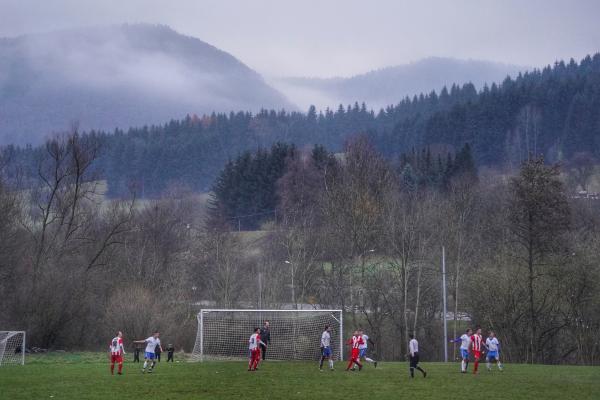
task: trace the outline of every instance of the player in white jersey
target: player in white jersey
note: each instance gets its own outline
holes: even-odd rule
[[[460,349],[461,359],[461,373],[466,373],[467,371],[469,360],[469,354],[471,343],[472,329],[468,328],[465,334],[458,338],[449,341],[456,343],[461,343]]]
[[[491,371],[491,362],[495,361],[500,371],[502,371],[503,367],[500,361],[499,355],[500,351],[500,344],[493,331],[490,331],[485,343],[488,350],[486,358],[488,371]]]
[[[321,355],[319,366],[319,370],[323,372],[323,363],[326,358],[328,361],[329,367],[332,372],[334,369],[334,363],[332,358],[331,339],[331,327],[328,325],[326,325],[321,337],[320,343]]]
[[[359,335],[361,335],[362,336],[363,342],[359,347],[359,359],[364,359],[366,362],[373,363],[375,368],[377,367],[377,361],[372,359],[372,358],[367,357],[368,345],[369,341],[372,345],[376,344],[370,339],[368,335],[364,334],[363,329],[359,330]]]
[[[150,362],[150,367],[147,372],[151,373],[156,364],[155,350],[157,345],[161,352],[163,352],[160,341],[159,337],[159,333],[157,330],[153,335],[147,338],[148,339],[134,341],[134,343],[146,343],[145,356],[145,361],[142,369],[142,373],[146,373],[146,368]]]

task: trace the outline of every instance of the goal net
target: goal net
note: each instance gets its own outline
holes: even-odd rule
[[[341,310],[268,310],[202,309],[198,315],[198,328],[196,340],[191,359],[195,361],[200,361],[210,359],[240,359],[248,357],[248,341],[254,329],[263,327],[265,320],[270,322],[270,342],[267,348],[267,359],[280,360],[317,360],[320,356],[320,343],[321,335],[326,325],[331,326],[331,346],[334,360],[341,360],[343,356],[343,319]]]
[[[25,340],[26,336],[24,331],[0,331],[0,366],[7,365],[24,365],[25,359]]]

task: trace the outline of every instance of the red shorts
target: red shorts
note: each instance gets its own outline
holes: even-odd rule
[[[480,359],[481,357],[481,351],[474,350],[474,358],[476,359]]]
[[[259,360],[260,358],[261,353],[259,348],[252,350],[251,351],[251,359],[254,360]]]
[[[359,358],[359,349],[355,349],[353,348],[351,352],[351,359],[354,360]]]
[[[123,359],[122,355],[117,355],[111,354],[111,363],[119,363],[119,364],[123,362]]]

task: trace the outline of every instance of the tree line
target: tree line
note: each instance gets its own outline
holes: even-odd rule
[[[579,61],[557,62],[552,66],[507,78],[500,84],[487,85],[479,91],[471,84],[453,85],[440,91],[401,99],[398,103],[375,112],[358,103],[320,111],[311,106],[306,113],[264,110],[254,115],[247,112],[198,116],[193,115],[158,126],[147,126],[111,132],[89,132],[83,135],[101,143],[102,151],[95,160],[93,167],[108,184],[108,194],[113,197],[125,197],[134,189],[141,197],[157,198],[174,186],[184,185],[195,191],[208,191],[224,165],[246,151],[268,148],[277,142],[292,143],[299,149],[320,145],[334,152],[341,152],[348,139],[357,134],[367,134],[378,151],[391,161],[400,154],[423,148],[459,150],[466,142],[471,145],[477,166],[510,169],[516,169],[531,154],[543,154],[548,161],[568,163],[582,153],[595,160],[600,159],[600,118],[596,112],[600,107],[600,53]],[[2,149],[3,157],[13,159],[12,168],[4,172],[12,177],[19,176],[35,180],[37,163],[45,151],[44,146],[8,147]]]
[[[3,180],[0,189],[0,326],[27,330],[30,344],[47,348],[90,349],[101,347],[116,328],[136,337],[157,328],[180,348],[190,351],[195,337],[197,312],[202,305],[229,308],[292,308],[300,305],[344,309],[347,328],[362,327],[375,339],[377,355],[384,360],[403,360],[410,332],[421,338],[423,359],[442,359],[441,247],[446,248],[450,336],[458,337],[466,327],[479,325],[496,331],[503,346],[503,360],[515,362],[599,364],[600,346],[596,336],[600,325],[599,202],[569,196],[564,182],[568,179],[558,165],[532,154],[513,175],[472,170],[477,154],[467,146],[451,154],[415,148],[393,163],[364,135],[350,139],[340,155],[319,147],[308,150],[282,144],[237,158],[221,171],[212,201],[206,205],[187,187],[173,187],[159,200],[141,200],[134,195],[114,201],[102,196],[93,164],[102,151],[100,142],[75,133],[50,140],[37,167],[36,184],[24,190],[11,180]],[[258,222],[261,231],[242,231],[223,211],[241,212],[254,190],[259,207],[275,207],[276,213]],[[459,349],[450,347],[451,359]]]
[[[317,145],[308,153],[299,150],[293,145],[275,143],[270,150],[260,149],[255,152],[246,151],[235,159],[227,163],[211,188],[210,215],[209,225],[214,226],[226,226],[231,229],[244,230],[259,230],[262,224],[277,218],[277,210],[281,199],[279,185],[289,166],[296,157],[304,158],[309,157],[317,170],[334,167],[337,163],[337,157],[322,146]],[[450,183],[457,175],[466,180],[476,181],[478,173],[468,142],[456,155],[451,152],[433,155],[431,148],[427,148],[417,151],[413,148],[410,153],[402,154],[397,162],[390,162],[390,166],[394,169],[405,186],[411,190],[426,188],[448,189]]]

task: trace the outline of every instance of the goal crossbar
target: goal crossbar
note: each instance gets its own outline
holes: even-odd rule
[[[325,325],[330,325],[332,329],[332,344],[339,339],[336,347],[332,346],[334,359],[343,360],[343,311],[338,309],[291,310],[271,309],[232,309],[213,308],[209,309],[201,309],[198,315],[198,330],[192,360],[202,361],[208,358],[227,359],[240,359],[247,355],[247,340],[255,327],[261,327],[264,321],[271,320],[271,344],[268,349],[269,358],[278,360],[313,359],[318,356],[321,334]]]

